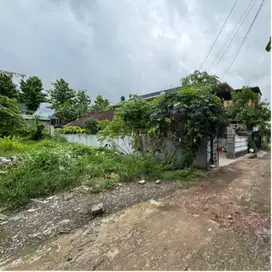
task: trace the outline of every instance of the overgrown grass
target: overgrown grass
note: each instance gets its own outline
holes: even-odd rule
[[[163,171],[161,165],[151,156],[146,158],[133,156],[123,155],[115,151],[102,148],[94,148],[77,144],[70,144],[60,139],[49,139],[44,141],[22,143],[16,154],[20,154],[25,160],[20,164],[9,168],[0,175],[0,203],[9,209],[17,208],[28,203],[32,197],[33,198],[50,195],[64,189],[71,188],[80,184],[84,183],[90,186],[92,192],[99,192],[114,187],[118,183],[141,179],[153,180],[157,179],[172,180],[184,180],[194,178],[195,173],[190,169],[175,171]],[[12,146],[11,150],[15,151]]]
[[[0,155],[7,154],[11,154],[13,151],[13,153],[22,151],[24,146],[23,146],[21,138],[15,136],[11,137],[12,136],[7,136],[3,138],[0,138]]]

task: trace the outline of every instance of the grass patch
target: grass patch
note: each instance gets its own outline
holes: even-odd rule
[[[62,139],[49,139],[36,142],[20,142],[19,148],[14,145],[9,150],[24,158],[23,162],[8,169],[0,174],[0,204],[9,209],[15,209],[28,203],[33,198],[47,196],[66,189],[71,188],[83,183],[89,186],[94,193],[113,188],[119,183],[142,179],[151,180],[161,179],[166,180],[191,180],[200,177],[200,173],[195,172],[189,169],[174,171],[164,171],[160,164],[152,156],[143,158],[134,156],[123,155],[115,151],[102,148],[94,148],[82,145],[68,143]]]
[[[203,173],[202,173],[199,171],[193,171],[193,170],[189,168],[189,169],[180,170],[172,171],[166,171],[162,173],[162,179],[172,181],[170,180],[175,181],[184,180],[190,180],[199,178],[203,177]]]

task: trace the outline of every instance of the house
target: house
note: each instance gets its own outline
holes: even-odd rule
[[[243,90],[241,89],[224,89],[226,90],[219,89],[217,92],[217,96],[220,97],[224,104],[225,109],[226,108],[231,107],[233,102],[232,101],[232,97],[231,93],[234,91],[235,92],[239,92]],[[250,87],[251,90],[256,93],[260,95],[258,96],[262,96],[262,94],[258,86],[254,87]],[[254,101],[249,101],[249,105],[250,104],[254,103]]]
[[[34,126],[36,124],[36,120],[40,121],[39,122],[43,124],[46,129],[49,129],[50,125],[50,120],[52,120],[48,117],[41,117],[33,115],[21,114],[22,118],[28,121],[29,126]]]
[[[47,130],[50,135],[53,130],[52,124],[53,125],[57,125],[59,122],[58,118],[51,117],[53,113],[53,111],[47,108],[48,104],[49,103],[41,103],[38,109],[35,113],[31,114],[26,114],[27,108],[25,104],[24,103],[20,103],[19,102],[18,107],[20,114],[23,118],[23,119],[27,120],[27,127],[31,127],[36,125],[37,121],[39,121],[39,123],[43,124],[45,129]]]
[[[64,126],[64,127],[69,126],[76,126],[83,127],[83,125],[86,119],[92,118],[100,121],[103,120],[107,120],[112,121],[114,116],[114,114],[113,110],[108,110],[110,111],[98,112],[91,112],[84,116],[76,120],[70,122],[65,125]]]
[[[226,83],[221,83],[216,91],[216,95],[223,101],[224,105],[225,108],[230,107],[232,104],[232,97],[231,92],[236,91],[234,92],[238,92],[242,90],[243,89],[233,89],[230,85]],[[168,89],[156,92],[146,94],[138,96],[140,97],[147,100],[151,100],[163,94],[164,93],[170,93],[175,92],[181,89],[181,87],[177,87],[169,89]],[[253,92],[257,93],[261,96],[262,94],[258,86],[254,87],[250,87],[250,88]],[[254,103],[253,101],[249,101],[249,103]]]

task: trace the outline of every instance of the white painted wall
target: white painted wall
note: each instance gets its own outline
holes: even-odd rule
[[[95,135],[81,134],[59,134],[62,136],[67,139],[68,142],[75,143],[96,147],[102,147],[106,145],[113,146],[117,148],[120,152],[127,154],[132,154],[133,152],[132,143],[131,138],[126,136],[123,140],[121,137],[111,142],[107,141],[104,141],[103,143],[99,141],[97,136]]]
[[[133,150],[132,143],[132,138],[127,136],[122,139],[121,137],[111,142],[105,141],[102,143],[99,141],[97,135],[79,134],[58,134],[67,139],[68,142],[82,144],[95,147],[102,147],[106,145],[113,146],[119,151],[126,154],[135,154],[138,152],[135,150]],[[206,153],[210,148],[209,143],[204,149],[200,148],[199,152],[197,153],[197,157],[194,164],[197,167],[206,169],[207,165],[209,161],[210,152]],[[167,140],[163,146],[162,144],[161,150],[157,151],[157,156],[162,159],[168,152],[173,153],[173,145],[170,141],[168,144]],[[176,155],[178,159],[182,156],[182,150],[179,151],[181,152],[177,152]],[[148,148],[151,143],[147,141],[146,148]]]
[[[247,142],[248,136],[243,136],[235,135],[235,152],[246,151],[248,148],[248,144]]]

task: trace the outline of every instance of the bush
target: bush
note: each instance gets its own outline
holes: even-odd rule
[[[1,152],[14,151],[21,151],[23,149],[22,138],[21,138],[17,136],[7,136],[3,138],[0,138],[0,150]]]
[[[60,128],[56,129],[56,131],[57,131],[64,134],[79,134],[86,133],[86,129],[83,129],[78,126],[66,126],[68,127]]]
[[[86,130],[87,133],[90,134],[97,134],[99,130],[99,121],[98,123],[97,119],[91,118],[89,118],[85,120],[83,126]]]
[[[31,136],[31,140],[37,141],[42,139],[45,138],[46,133],[45,128],[43,124],[37,124],[36,129],[35,129],[33,134]]]
[[[153,180],[159,179],[172,180],[188,179],[193,173],[191,169],[172,172],[163,170],[162,165],[157,162],[153,156],[144,157],[124,155],[110,149],[92,147],[76,144],[72,144],[60,141],[54,138],[35,142],[26,143],[23,147],[21,155],[24,159],[22,163],[8,169],[5,173],[1,173],[0,192],[0,203],[11,209],[17,208],[28,203],[30,199],[49,195],[65,189],[70,188],[82,183],[89,185],[91,187],[91,191],[96,192],[114,187],[118,182],[125,182],[142,179]],[[19,138],[5,138],[6,144],[6,149],[14,149],[21,150]],[[0,144],[4,145],[2,140]]]

